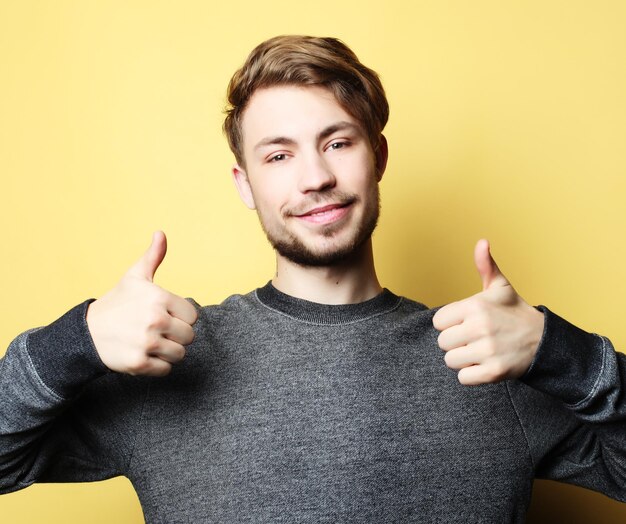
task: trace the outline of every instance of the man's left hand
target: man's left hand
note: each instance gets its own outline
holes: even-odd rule
[[[520,377],[527,371],[536,353],[544,328],[544,318],[542,313],[524,301],[501,272],[490,254],[490,247],[487,240],[480,240],[476,245],[474,255],[475,263],[482,280],[483,291],[466,299],[443,306],[433,317],[433,326],[441,332],[438,338],[438,344],[445,352],[445,362],[448,367],[459,370],[458,379],[463,385],[473,385],[496,382]]]

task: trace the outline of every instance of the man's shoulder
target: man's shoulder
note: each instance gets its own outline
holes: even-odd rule
[[[421,319],[432,319],[432,318],[439,307],[433,308],[415,299],[402,295],[398,295],[400,300],[397,313],[401,316],[417,317]]]
[[[403,295],[397,295],[401,300],[401,305],[407,309],[412,310],[418,312],[425,312],[431,309],[425,304],[421,302]]]
[[[189,297],[186,299],[195,307],[199,314],[212,316],[214,315],[227,314],[246,308],[252,308],[256,306],[256,289],[246,293],[236,293],[227,297],[219,303],[202,305],[193,298]]]

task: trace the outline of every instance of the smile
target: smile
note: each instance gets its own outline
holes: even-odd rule
[[[352,203],[350,202],[344,204],[336,204],[328,205],[312,209],[301,215],[295,215],[295,217],[310,223],[319,224],[329,224],[337,221],[344,217],[349,212]]]

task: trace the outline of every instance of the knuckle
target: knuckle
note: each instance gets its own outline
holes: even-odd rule
[[[149,284],[147,295],[148,302],[159,309],[164,309],[167,302],[167,292],[158,286],[154,284]]]
[[[491,315],[486,311],[482,311],[476,315],[474,320],[476,328],[481,338],[486,339],[490,339],[495,333],[496,327],[493,319]]]
[[[171,342],[159,355],[158,359],[159,358],[167,363],[172,364],[178,363],[180,361],[185,357],[186,353],[185,349],[181,344]]]
[[[477,297],[473,302],[473,313],[480,319],[484,320],[490,317],[490,313],[491,305],[485,298],[481,297]]]
[[[168,315],[162,309],[158,308],[152,308],[148,314],[147,319],[147,326],[149,330],[161,332],[166,329],[169,322]]]
[[[162,288],[156,284],[152,282],[149,282],[148,284],[152,299],[155,300],[163,300],[164,296],[166,296],[167,292]]]
[[[128,358],[127,366],[127,370],[129,374],[134,375],[139,375],[146,374],[147,369],[149,365],[149,358],[145,355],[140,354],[136,354]]]
[[[172,346],[168,348],[167,352],[163,354],[163,358],[170,363],[176,363],[180,361],[185,357],[185,351],[182,345],[177,344],[173,344]]]
[[[497,362],[492,363],[488,372],[488,377],[490,382],[498,382],[505,379],[508,371],[505,365],[501,362],[497,361]]]
[[[473,316],[477,316],[481,315],[484,308],[483,301],[478,297],[472,297],[468,302],[468,310]]]
[[[180,346],[177,350],[175,356],[176,362],[179,362],[183,360],[186,355],[186,351],[184,347]]]
[[[160,337],[155,336],[147,332],[144,342],[143,347],[146,352],[151,353],[157,351],[161,346],[161,342]]]
[[[184,345],[188,345],[192,343],[195,339],[195,331],[194,333],[193,329],[190,329],[187,337],[184,343]]]
[[[497,344],[496,344],[494,339],[487,336],[483,343],[483,350],[485,354],[486,357],[493,357],[497,355],[498,353],[497,348]]]
[[[475,317],[477,321],[483,324],[487,324],[490,319],[490,315],[489,310],[487,306],[481,302],[476,308],[475,312]]]

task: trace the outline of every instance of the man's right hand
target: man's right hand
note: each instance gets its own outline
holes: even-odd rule
[[[193,325],[197,319],[196,308],[186,300],[165,290],[153,283],[155,273],[165,256],[167,248],[166,238],[163,232],[156,232],[153,236],[152,243],[146,252],[125,274],[117,286],[89,306],[87,314],[87,323],[97,351],[103,363],[113,371],[137,375],[163,376],[170,372],[172,365],[182,360],[185,354],[184,346],[190,344],[194,338]]]

